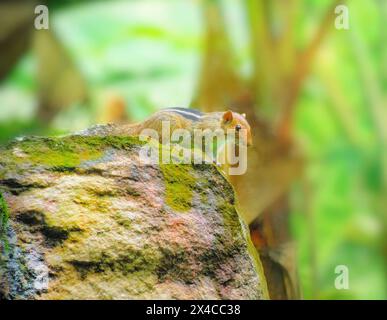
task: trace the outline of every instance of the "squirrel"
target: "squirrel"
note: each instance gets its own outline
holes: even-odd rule
[[[248,146],[252,146],[252,140],[251,129],[245,114],[241,114],[231,111],[205,113],[195,109],[181,108],[169,108],[165,109],[161,109],[143,121],[138,123],[125,125],[115,126],[108,125],[101,127],[99,125],[86,133],[93,134],[128,135],[140,135],[143,129],[154,129],[159,135],[160,138],[162,134],[162,121],[169,121],[171,133],[176,129],[185,129],[191,132],[196,129],[204,130],[209,129],[214,131],[217,129],[222,129],[226,132],[230,129],[237,132],[242,129],[246,129],[246,141],[243,142]]]
[[[143,121],[138,123],[123,125],[115,125],[111,124],[103,125],[98,125],[81,132],[82,135],[101,136],[111,135],[122,136],[140,136],[145,129],[152,129],[156,131],[158,135],[160,143],[163,143],[162,134],[163,136],[163,122],[168,122],[170,135],[175,129],[184,129],[195,135],[194,130],[209,130],[214,132],[220,128],[225,132],[234,131],[235,136],[239,136],[238,132],[243,128],[246,134],[242,136],[242,144],[247,147],[252,146],[252,138],[251,129],[245,114],[241,114],[231,111],[204,113],[196,109],[178,108],[167,108],[158,111]],[[202,144],[202,150],[206,159],[213,159],[212,162],[216,164],[225,171],[233,164],[221,162],[227,157],[228,150],[234,150],[238,153],[235,148],[229,149],[230,143],[235,147],[239,144],[238,140],[225,141],[224,145],[219,145],[220,149],[212,149],[209,154]]]

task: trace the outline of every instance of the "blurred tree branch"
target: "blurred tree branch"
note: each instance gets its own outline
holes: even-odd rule
[[[196,100],[192,105],[204,107],[206,111],[213,111],[222,109],[235,99],[244,86],[243,81],[234,69],[234,60],[233,51],[231,47],[230,41],[226,33],[225,23],[224,18],[220,11],[217,1],[203,1],[201,8],[203,12],[204,27],[206,31],[204,35],[204,57],[199,76],[198,87],[196,96]]]
[[[375,212],[377,218],[382,230],[382,238],[381,253],[384,258],[385,269],[387,274],[387,208],[385,200],[387,196],[387,130],[384,124],[387,114],[385,109],[387,96],[383,92],[383,81],[386,81],[387,68],[386,67],[380,74],[372,63],[372,56],[365,40],[361,38],[360,34],[356,28],[356,24],[352,23],[352,28],[349,32],[349,43],[356,60],[359,71],[359,77],[364,89],[364,94],[368,101],[365,111],[371,110],[370,115],[374,124],[374,130],[376,135],[379,139],[377,145],[381,146],[381,152],[374,152],[367,143],[363,141],[357,130],[356,118],[354,113],[350,111],[351,107],[346,99],[345,94],[340,83],[331,70],[320,70],[319,74],[327,91],[328,96],[331,98],[332,114],[337,122],[341,125],[349,141],[364,157],[366,164],[370,162],[380,162],[381,185],[377,192],[369,192],[361,195],[369,199],[371,211]],[[387,2],[383,1],[379,1],[381,17],[387,17]],[[387,51],[384,45],[382,48],[381,65],[387,66]],[[382,39],[387,35],[383,28],[381,31]],[[380,159],[375,159],[375,157],[380,157]],[[387,291],[387,282],[385,285]]]
[[[63,46],[51,30],[35,30],[34,23],[36,1],[21,1],[17,3],[11,2],[7,2],[0,4],[0,19],[1,23],[0,36],[0,80],[5,78],[9,74],[20,59],[32,46],[34,46],[38,64],[37,71],[37,78],[39,94],[39,119],[47,122],[51,121],[58,112],[74,103],[83,102],[87,99],[87,91],[85,83],[79,70],[71,59]]]
[[[34,9],[33,3],[30,2],[26,3],[17,3],[5,2],[0,4],[0,19],[1,23],[0,34],[0,81],[6,77],[20,58],[28,49],[30,45],[31,34],[33,29]]]

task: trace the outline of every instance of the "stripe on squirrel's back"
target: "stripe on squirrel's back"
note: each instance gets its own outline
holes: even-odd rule
[[[160,111],[166,111],[173,112],[182,116],[187,119],[194,121],[198,121],[200,120],[203,113],[198,110],[194,109],[182,108],[166,108],[168,109],[163,109]]]

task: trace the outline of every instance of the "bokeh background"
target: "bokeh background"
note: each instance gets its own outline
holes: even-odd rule
[[[50,30],[34,30],[34,1],[0,3],[0,144],[20,135],[56,135],[82,129],[97,123],[140,121],[160,108],[175,106],[200,108],[204,111],[231,109],[247,113],[254,130],[255,147],[250,151],[247,175],[231,178],[251,230],[252,239],[263,260],[271,297],[285,299],[386,299],[387,242],[387,27],[387,0],[350,1],[320,0],[166,0],[80,1],[48,1]],[[336,30],[334,8],[340,4],[348,5],[350,30]],[[336,265],[346,265],[349,271],[349,290],[337,290],[334,285]]]

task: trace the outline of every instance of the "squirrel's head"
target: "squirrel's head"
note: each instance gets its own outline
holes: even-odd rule
[[[236,112],[233,112],[229,110],[229,111],[224,112],[222,118],[222,128],[226,131],[229,129],[233,129],[238,133],[241,129],[245,129],[247,134],[246,139],[246,143],[247,147],[252,145],[252,140],[251,129],[249,124],[246,119],[246,114],[240,114]]]

